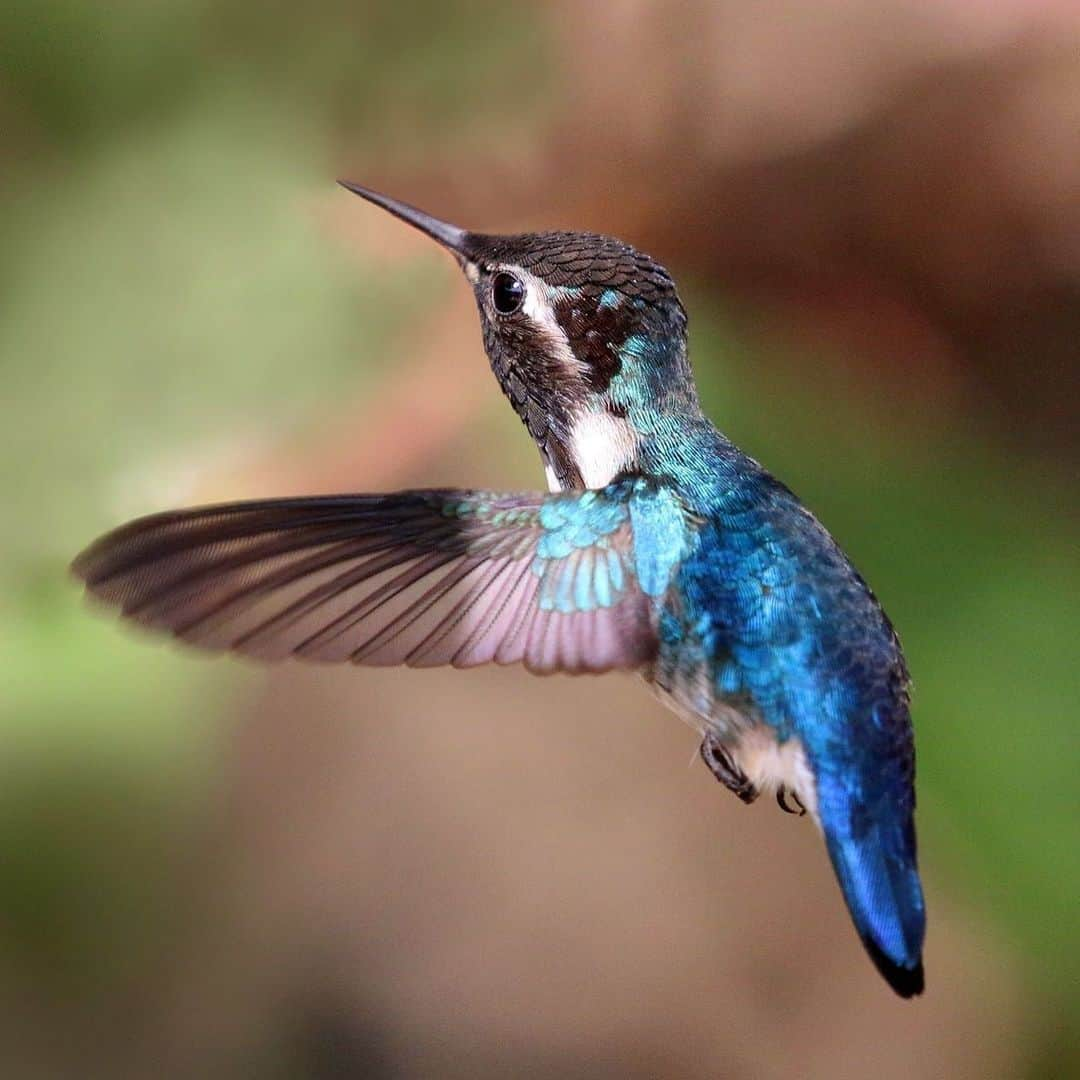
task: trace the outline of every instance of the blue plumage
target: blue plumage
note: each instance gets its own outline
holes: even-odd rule
[[[780,743],[796,738],[802,746],[815,781],[815,808],[840,885],[858,932],[880,970],[904,996],[921,991],[925,908],[917,869],[914,827],[914,748],[909,711],[909,678],[897,636],[875,597],[823,527],[786,488],[703,421],[680,424],[678,442],[663,435],[645,437],[639,453],[652,470],[671,478],[691,513],[702,520],[680,568],[654,678],[677,698],[687,686],[698,687],[693,711],[715,716],[717,703],[735,708],[741,718],[766,724]],[[702,700],[699,670],[704,669],[716,701]]]

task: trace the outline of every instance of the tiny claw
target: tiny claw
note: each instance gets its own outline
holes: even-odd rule
[[[700,754],[714,776],[719,781],[746,804],[752,804],[758,796],[758,790],[746,775],[735,763],[727,749],[715,736],[707,733],[700,747]]]
[[[800,799],[793,791],[789,791],[785,786],[781,785],[776,792],[776,801],[780,808],[786,813],[798,816],[805,816],[806,810]],[[793,808],[787,801],[790,796],[797,808]]]
[[[752,784],[748,783],[730,789],[744,804],[749,805],[756,801],[759,792]]]

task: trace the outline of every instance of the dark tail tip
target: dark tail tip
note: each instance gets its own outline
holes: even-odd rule
[[[906,999],[922,994],[924,990],[924,971],[921,959],[919,959],[914,967],[905,967],[894,963],[871,939],[864,939],[865,948],[880,973],[899,996]]]

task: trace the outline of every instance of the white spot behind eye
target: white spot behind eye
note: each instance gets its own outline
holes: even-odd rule
[[[543,282],[527,272],[515,267],[511,270],[522,282],[525,287],[525,297],[520,310],[531,320],[547,328],[553,328],[562,334],[562,329],[557,325],[551,305],[548,300],[546,287]]]
[[[543,333],[547,340],[552,354],[564,364],[568,372],[580,374],[581,366],[570,347],[566,334],[556,319],[551,300],[551,289],[540,279],[515,265],[502,268],[518,277],[526,289],[520,312]]]

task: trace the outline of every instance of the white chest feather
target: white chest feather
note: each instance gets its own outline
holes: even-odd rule
[[[587,488],[600,488],[606,486],[633,461],[637,445],[636,433],[627,421],[604,412],[596,413],[583,413],[576,418],[571,429],[570,454]]]

